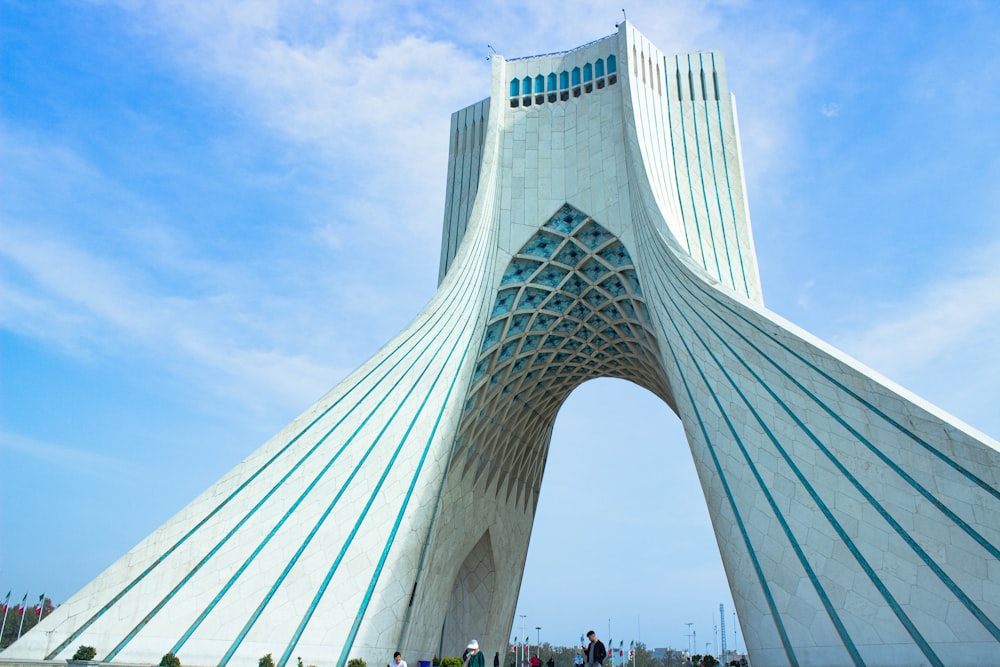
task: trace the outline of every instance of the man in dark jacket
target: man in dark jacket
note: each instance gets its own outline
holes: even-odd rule
[[[590,643],[583,647],[588,667],[603,667],[603,662],[607,655],[605,645],[598,639],[594,630],[590,630],[586,635]]]

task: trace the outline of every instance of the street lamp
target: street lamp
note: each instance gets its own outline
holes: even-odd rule
[[[536,626],[537,635],[536,636],[536,656],[538,656],[540,662],[540,634],[541,626]]]

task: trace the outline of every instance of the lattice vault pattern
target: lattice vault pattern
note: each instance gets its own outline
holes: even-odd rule
[[[615,34],[568,52],[508,61],[494,57],[490,97],[453,114],[438,290],[414,320],[371,359],[2,654],[3,660],[68,659],[79,644],[93,645],[104,662],[153,665],[169,650],[188,667],[253,667],[269,652],[280,667],[302,661],[320,667],[343,667],[352,656],[383,665],[397,648],[414,661],[458,654],[473,636],[488,655],[507,647],[554,419],[568,393],[597,376],[629,379],[657,395],[681,418],[706,502],[754,667],[1000,665],[1000,445],[767,310],[763,303],[744,185],[735,110],[719,52],[664,55],[627,22]],[[578,69],[584,73],[581,95],[524,104],[523,83]],[[588,91],[586,67],[602,61],[616,65],[604,73]]]
[[[599,377],[615,377],[633,380],[666,400],[670,395],[658,362],[659,351],[634,266],[627,250],[612,234],[574,207],[564,204],[517,253],[502,276],[475,368],[452,465],[476,482],[482,479],[499,495],[533,511],[541,481],[549,436],[557,411],[571,391],[586,380]]]

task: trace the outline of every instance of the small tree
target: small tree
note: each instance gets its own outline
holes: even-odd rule
[[[451,656],[442,658],[440,662],[440,667],[462,667],[462,659],[458,657]]]
[[[271,653],[268,653],[259,659],[258,663],[258,667],[276,667]]]
[[[167,652],[161,659],[160,664],[159,662],[160,667],[181,667],[181,662],[177,656],[171,652]]]
[[[348,667],[367,667],[366,661],[360,658],[352,658],[347,663]]]
[[[91,646],[80,645],[71,660],[88,661],[93,660],[96,656],[96,649]]]

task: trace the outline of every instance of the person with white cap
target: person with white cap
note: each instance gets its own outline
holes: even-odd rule
[[[483,656],[479,649],[478,641],[474,639],[467,644],[467,649],[463,663],[463,667],[485,667],[485,661]]]

